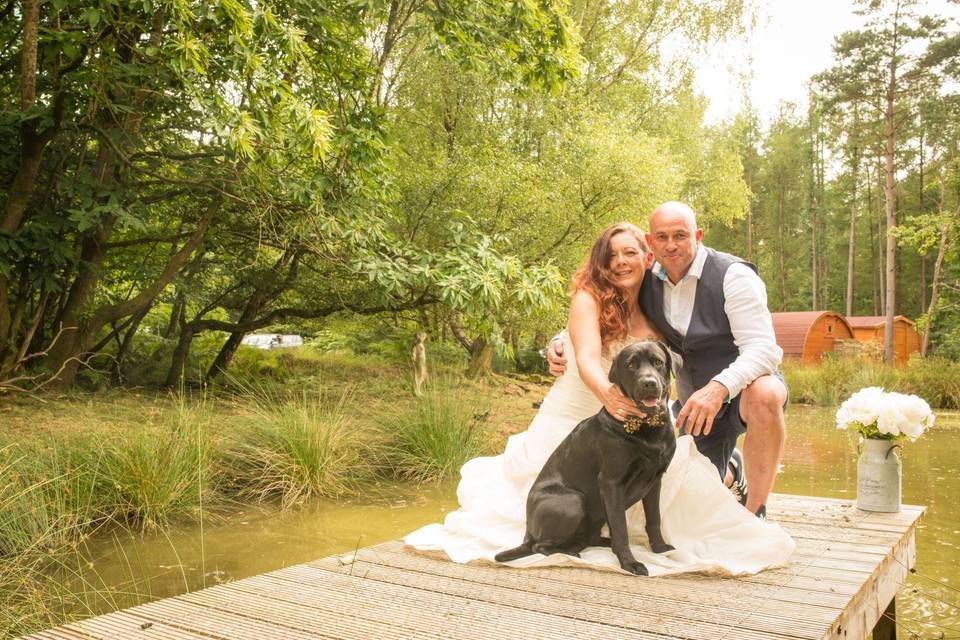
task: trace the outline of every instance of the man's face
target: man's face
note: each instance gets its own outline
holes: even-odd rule
[[[659,210],[651,215],[648,241],[655,258],[667,271],[668,276],[675,282],[688,271],[694,260],[703,234],[702,229],[697,229],[693,220],[683,213],[666,210]]]

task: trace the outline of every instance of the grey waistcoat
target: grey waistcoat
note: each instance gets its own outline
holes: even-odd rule
[[[686,335],[682,336],[671,327],[665,316],[663,305],[664,283],[650,271],[646,273],[640,294],[641,310],[665,338],[670,347],[683,357],[683,367],[677,372],[677,389],[680,402],[684,403],[694,391],[701,388],[736,359],[739,355],[725,310],[725,297],[723,289],[724,276],[729,266],[735,263],[744,263],[756,272],[757,268],[752,264],[732,255],[706,248],[707,255],[702,274],[697,284],[692,315]]]

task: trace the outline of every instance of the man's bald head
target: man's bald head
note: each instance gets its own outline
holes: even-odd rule
[[[651,233],[654,233],[654,228],[668,222],[673,222],[682,219],[692,234],[697,230],[696,216],[693,210],[687,204],[677,201],[669,201],[661,204],[652,211],[649,218],[649,225]]]
[[[671,201],[657,206],[650,215],[647,241],[656,259],[666,271],[671,282],[677,283],[691,267],[697,254],[703,234],[702,230],[697,227],[695,214],[689,206],[681,202]]]

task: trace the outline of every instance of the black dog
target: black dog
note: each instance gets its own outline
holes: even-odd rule
[[[625,510],[642,499],[646,523],[646,530],[652,550],[658,554],[674,549],[662,540],[659,503],[662,476],[674,454],[676,442],[667,407],[671,362],[670,352],[662,343],[646,341],[629,345],[616,356],[608,378],[644,411],[645,417],[619,421],[603,409],[597,414],[579,423],[550,456],[528,493],[526,534],[521,546],[496,554],[496,561],[505,562],[536,553],[547,555],[557,552],[575,556],[587,546],[610,546],[624,569],[636,575],[648,575],[646,567],[633,556],[629,546]],[[608,524],[610,539],[600,537],[604,523]]]

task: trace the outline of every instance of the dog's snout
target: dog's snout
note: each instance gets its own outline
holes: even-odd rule
[[[659,388],[659,381],[656,377],[652,376],[648,376],[640,379],[640,386],[643,391],[657,391]]]

